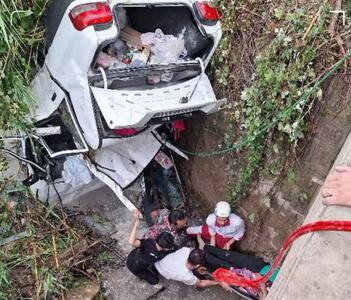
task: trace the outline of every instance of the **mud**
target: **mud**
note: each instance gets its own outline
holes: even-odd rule
[[[207,213],[213,208],[215,203],[221,199],[227,199],[228,175],[226,171],[228,170],[229,156],[212,156],[204,158],[190,155],[190,160],[186,161],[181,159],[177,160],[180,166],[182,178],[191,203],[196,211]],[[186,133],[182,138],[181,143],[182,147],[196,153],[220,148],[225,133],[227,128],[225,122],[224,112],[220,112],[206,117],[199,117],[187,122],[187,129]]]

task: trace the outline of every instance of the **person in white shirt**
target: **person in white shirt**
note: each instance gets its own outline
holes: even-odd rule
[[[231,209],[229,203],[224,201],[221,201],[216,204],[215,212],[209,215],[206,220],[206,225],[200,226],[189,227],[187,230],[187,234],[192,235],[200,235],[201,238],[210,241],[211,246],[216,246],[223,249],[229,250],[234,243],[242,238],[245,232],[245,228],[244,221],[237,214],[231,213]]]
[[[167,279],[172,280],[183,282],[184,284],[193,286],[198,287],[203,287],[210,286],[219,285],[226,290],[231,291],[230,286],[226,283],[222,282],[218,282],[210,280],[200,280],[194,275],[192,271],[198,268],[204,264],[205,256],[203,250],[197,249],[192,249],[187,247],[183,247],[177,251],[168,255],[161,260],[155,263],[155,267],[160,274]]]

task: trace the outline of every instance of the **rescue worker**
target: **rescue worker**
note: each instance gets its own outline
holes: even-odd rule
[[[237,214],[231,213],[231,209],[229,203],[225,201],[221,201],[216,204],[215,211],[207,217],[206,221],[206,225],[190,227],[186,230],[187,234],[194,236],[201,234],[201,238],[205,240],[210,241],[210,244],[226,250],[229,250],[234,243],[242,238],[245,232],[245,226],[243,221]]]
[[[147,232],[145,233],[144,238],[149,238],[154,239],[163,231],[167,231],[173,234],[174,238],[174,242],[177,247],[182,247],[186,241],[185,229],[187,225],[187,217],[185,213],[181,210],[174,210],[170,211],[166,209],[157,210],[157,214],[154,218],[154,225],[148,228]]]
[[[222,282],[218,282],[211,280],[201,280],[196,277],[193,273],[193,271],[203,265],[204,261],[204,252],[199,249],[193,249],[184,247],[173,253],[168,255],[161,260],[155,263],[155,267],[160,274],[167,279],[183,282],[184,284],[197,287],[203,287],[210,286],[219,285],[226,290],[231,291],[230,286],[226,283]]]
[[[140,213],[136,210],[132,211],[133,218],[132,229],[128,240],[129,244],[136,248],[128,255],[127,262],[127,268],[136,276],[140,279],[144,280],[153,285],[157,284],[159,280],[157,272],[153,270],[153,266],[155,262],[162,259],[166,256],[174,251],[174,238],[172,234],[168,232],[163,232],[159,233],[155,240],[153,239],[137,239],[136,236],[137,227],[139,223]]]

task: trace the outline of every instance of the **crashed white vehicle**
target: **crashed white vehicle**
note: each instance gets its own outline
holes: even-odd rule
[[[217,10],[208,2],[189,0],[155,0],[151,1],[131,0],[122,1],[112,0],[52,0],[49,4],[45,15],[47,34],[46,41],[48,50],[44,65],[34,78],[32,88],[36,103],[31,116],[34,120],[35,134],[22,140],[23,150],[21,154],[29,163],[30,176],[25,182],[40,198],[54,200],[58,197],[65,201],[97,188],[101,184],[107,184],[130,210],[135,206],[125,197],[123,190],[135,181],[159,151],[163,143],[155,129],[162,124],[202,113],[209,114],[219,110],[224,101],[217,100],[205,70],[218,44],[222,34]],[[83,176],[82,180],[75,180],[74,170]],[[84,176],[86,167],[93,176]],[[144,42],[148,37],[151,42]],[[84,163],[79,163],[72,156]]]

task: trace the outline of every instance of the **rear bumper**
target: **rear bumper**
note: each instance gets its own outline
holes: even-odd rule
[[[140,90],[112,90],[101,88],[91,87],[94,96],[97,102],[101,112],[109,128],[114,129],[130,127],[141,127],[147,125],[151,119],[165,118],[185,114],[196,112],[201,112],[208,114],[217,111],[223,102],[217,100],[208,77],[204,73],[188,81],[170,86],[156,89]]]

